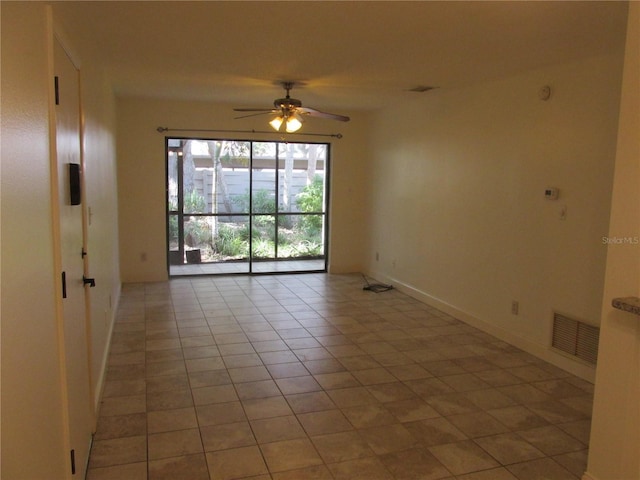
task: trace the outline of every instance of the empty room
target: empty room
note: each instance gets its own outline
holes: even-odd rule
[[[2,479],[179,480],[255,479],[632,480],[640,479],[640,271],[639,6],[638,2],[268,1],[4,2],[0,2],[2,52],[1,471]]]

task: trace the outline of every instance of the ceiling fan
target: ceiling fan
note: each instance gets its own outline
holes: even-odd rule
[[[318,117],[346,122],[351,119],[347,116],[323,112],[313,108],[307,107],[303,107],[301,101],[290,97],[290,90],[294,87],[294,82],[286,81],[281,83],[286,92],[286,97],[274,100],[274,107],[269,109],[241,108],[233,108],[237,112],[258,112],[246,115],[235,118],[245,118],[258,115],[269,114],[273,114],[277,115],[268,123],[277,131],[281,131],[284,128],[287,133],[293,133],[301,128],[304,116]]]

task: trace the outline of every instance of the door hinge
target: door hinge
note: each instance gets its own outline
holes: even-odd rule
[[[62,298],[65,299],[67,298],[66,285],[66,272],[63,271],[61,277],[62,275]]]
[[[75,451],[73,448],[70,452],[71,467],[71,471],[72,475],[75,475],[76,474],[75,455]]]
[[[54,79],[55,99],[55,105],[59,105],[60,104],[59,89],[59,77],[55,75]]]

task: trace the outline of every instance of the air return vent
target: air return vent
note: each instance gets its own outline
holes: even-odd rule
[[[438,87],[422,85],[418,85],[416,86],[408,89],[408,91],[413,92],[419,93],[423,93],[437,88]]]
[[[594,365],[597,363],[598,347],[600,329],[599,328],[554,312],[552,346],[561,351]]]

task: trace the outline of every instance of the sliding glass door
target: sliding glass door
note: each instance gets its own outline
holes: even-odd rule
[[[167,235],[169,274],[174,275],[326,271],[327,206],[328,190],[327,179],[329,144],[262,142],[181,138],[167,138]]]

